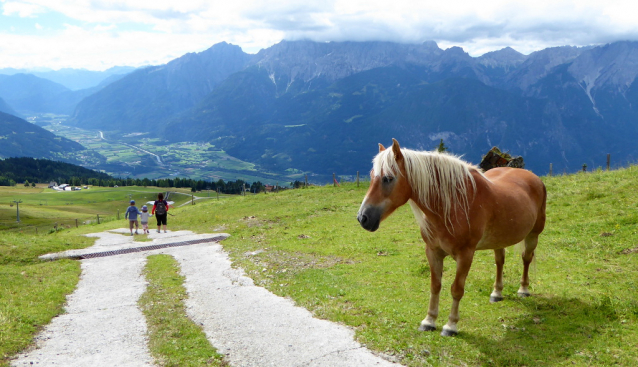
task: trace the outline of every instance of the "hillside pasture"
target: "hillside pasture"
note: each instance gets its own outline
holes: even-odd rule
[[[56,224],[60,227],[75,227],[77,218],[79,225],[96,222],[98,214],[102,220],[116,220],[119,209],[121,219],[124,219],[124,213],[129,204],[130,199],[136,200],[138,208],[150,201],[154,201],[158,192],[166,192],[166,188],[132,186],[128,187],[92,187],[78,191],[58,191],[42,187],[28,188],[18,185],[14,187],[0,187],[0,230],[23,230],[34,231],[37,227],[40,234],[49,230]],[[189,195],[176,195],[170,199],[175,200],[175,204],[180,205],[189,200]],[[17,208],[13,201],[22,201],[19,205],[21,223],[16,222]],[[180,191],[185,193],[190,190],[170,188],[170,191]]]
[[[635,291],[638,284],[638,214],[635,209],[638,204],[638,166],[617,171],[544,178],[548,191],[548,219],[545,232],[541,235],[535,261],[530,272],[532,297],[522,299],[516,295],[522,271],[521,255],[509,247],[506,256],[504,302],[489,304],[495,273],[494,256],[492,251],[477,252],[466,285],[466,292],[461,304],[460,335],[452,338],[440,337],[440,328],[446,321],[451,303],[450,288],[456,264],[448,257],[445,264],[438,332],[418,332],[417,327],[426,314],[429,297],[429,268],[417,226],[409,208],[404,206],[383,223],[377,232],[371,234],[360,228],[355,216],[367,188],[350,184],[303,189],[272,194],[242,197],[222,202],[210,201],[193,210],[185,211],[171,223],[176,227],[204,232],[222,230],[233,235],[223,243],[236,265],[242,267],[256,282],[312,311],[316,316],[349,325],[356,331],[357,339],[370,348],[386,354],[409,366],[436,365],[638,365],[638,296]]]
[[[513,247],[506,251],[504,302],[489,304],[495,273],[493,251],[477,252],[466,283],[465,295],[461,303],[460,334],[455,337],[440,337],[440,328],[446,320],[451,303],[449,288],[454,275],[455,262],[448,258],[445,262],[438,332],[420,332],[416,329],[425,316],[429,294],[429,269],[419,231],[409,208],[404,206],[385,221],[377,232],[371,233],[361,229],[355,215],[368,187],[349,184],[283,191],[275,193],[228,197],[223,200],[208,200],[174,209],[169,221],[170,229],[188,229],[203,233],[224,231],[232,235],[222,243],[235,265],[242,268],[255,282],[313,312],[315,316],[348,325],[362,344],[407,366],[460,366],[467,365],[518,366],[556,365],[561,366],[617,365],[632,366],[638,364],[638,246],[636,239],[638,228],[638,166],[619,170],[543,178],[548,190],[547,226],[540,238],[535,261],[530,272],[532,297],[516,297],[522,270],[520,255]],[[26,265],[31,267],[42,248],[30,249],[29,241],[13,233],[0,247],[12,268],[7,284],[12,284]],[[102,225],[65,231],[63,238],[55,234],[47,236],[48,250],[82,245],[70,241],[71,235],[122,227],[122,222],[110,222]],[[31,305],[59,311],[63,296],[45,305],[36,294],[23,294],[18,305],[33,299]],[[28,320],[21,308],[12,307],[7,322],[21,317]],[[78,267],[70,267],[68,275],[72,282],[76,281]],[[22,285],[12,285],[11,294],[20,295]],[[15,353],[16,347],[6,348],[2,340],[3,352]],[[57,294],[70,291],[70,287],[60,287]],[[21,333],[20,346],[29,339]],[[34,327],[23,332],[32,334],[38,328]],[[44,318],[32,324],[47,322]]]

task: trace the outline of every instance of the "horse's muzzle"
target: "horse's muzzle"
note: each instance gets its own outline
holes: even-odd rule
[[[372,232],[376,231],[379,228],[381,216],[381,212],[379,209],[372,207],[367,207],[359,211],[357,218],[361,226],[365,229]]]

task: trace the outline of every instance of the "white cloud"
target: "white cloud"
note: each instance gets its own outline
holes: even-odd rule
[[[461,46],[473,56],[508,46],[527,53],[550,46],[595,44],[627,39],[638,40],[638,24],[635,20],[638,4],[620,0],[595,1],[591,0],[543,0],[527,1],[495,0],[488,2],[464,0],[429,1],[399,0],[338,0],[274,1],[165,0],[1,0],[4,16],[39,17],[49,14],[62,14],[74,24],[61,31],[49,31],[33,36],[0,33],[3,57],[0,63],[10,66],[19,66],[39,60],[41,66],[104,68],[115,65],[136,65],[163,62],[183,53],[200,51],[222,41],[240,45],[246,52],[254,52],[285,39],[309,39],[319,41],[356,41],[379,40],[413,43],[434,40],[442,47]]]
[[[33,17],[37,14],[43,12],[43,8],[37,5],[26,2],[16,1],[3,2],[3,15],[11,16],[28,17]]]

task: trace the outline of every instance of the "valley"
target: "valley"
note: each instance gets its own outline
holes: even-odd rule
[[[147,132],[126,132],[85,129],[67,125],[68,115],[40,114],[28,118],[27,120],[40,126],[53,133],[81,144],[89,150],[98,154],[101,158],[97,160],[96,155],[70,153],[59,155],[63,159],[77,159],[82,166],[104,172],[116,177],[145,178],[154,179],[172,177],[188,178],[197,180],[216,181],[221,179],[225,181],[241,179],[250,182],[260,181],[267,184],[274,184],[278,182],[283,185],[296,180],[303,180],[303,172],[290,172],[285,175],[260,171],[256,165],[233,157],[211,143],[175,142],[153,137]]]

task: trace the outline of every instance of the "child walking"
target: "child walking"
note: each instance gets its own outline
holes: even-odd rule
[[[148,209],[146,205],[142,205],[142,211],[140,214],[140,221],[143,229],[143,233],[148,234],[150,233],[148,228],[148,224],[149,218],[152,214],[148,213]]]
[[[129,226],[131,234],[129,235],[133,236],[133,227],[135,224],[135,234],[138,234],[138,228],[139,226],[137,217],[140,213],[141,214],[137,207],[135,205],[135,201],[131,199],[130,204],[130,205],[127,209],[125,215],[125,219],[129,219]]]

